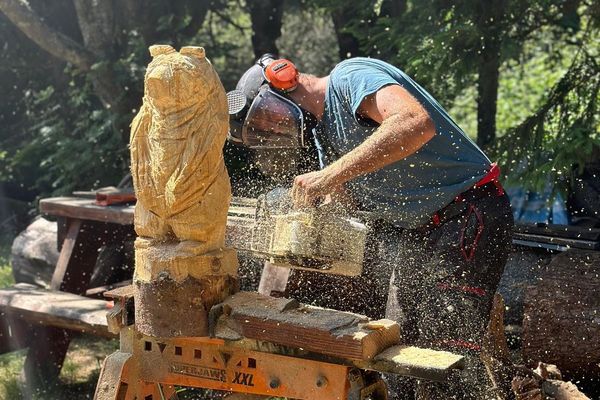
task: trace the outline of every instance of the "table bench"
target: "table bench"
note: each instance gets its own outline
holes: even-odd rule
[[[0,309],[3,315],[0,325],[0,353],[28,347],[24,370],[29,384],[43,386],[56,382],[72,337],[81,331],[104,337],[112,337],[106,326],[106,301],[99,299],[92,300],[82,296],[101,297],[103,291],[112,287],[90,288],[89,284],[98,256],[98,250],[103,246],[122,243],[135,238],[133,226],[134,204],[102,206],[96,204],[94,198],[74,197],[58,197],[40,200],[40,213],[57,218],[58,225],[57,244],[60,253],[51,281],[50,292],[19,284],[0,291]],[[252,199],[234,198],[229,212],[227,228],[227,243],[230,247],[234,242],[243,247],[248,242],[241,239],[250,237],[256,201]]]

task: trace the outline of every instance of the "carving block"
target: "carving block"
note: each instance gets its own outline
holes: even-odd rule
[[[146,71],[143,104],[132,123],[130,143],[133,181],[137,200],[134,224],[138,238],[135,244],[136,323],[142,332],[151,336],[201,336],[207,333],[206,311],[237,290],[236,274],[237,262],[235,252],[224,245],[227,214],[231,193],[229,178],[224,163],[222,150],[228,131],[228,111],[225,91],[217,75],[201,47],[183,47],[179,53],[169,45],[157,45],[149,47],[153,58]]]

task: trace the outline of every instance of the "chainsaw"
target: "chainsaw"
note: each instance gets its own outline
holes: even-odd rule
[[[289,189],[278,188],[258,197],[250,246],[253,253],[277,266],[351,276],[361,275],[368,230],[366,224],[358,218],[349,214],[345,209],[334,203],[321,204],[315,207],[298,210],[293,207]]]

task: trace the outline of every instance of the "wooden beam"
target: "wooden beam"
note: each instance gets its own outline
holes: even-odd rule
[[[35,325],[49,326],[83,332],[105,337],[114,337],[107,330],[106,314],[111,303],[104,300],[91,299],[73,294],[63,292],[44,290],[28,284],[18,284],[12,287],[0,290],[0,310],[5,314],[28,321]]]
[[[226,325],[242,337],[275,343],[280,345],[300,348],[317,353],[338,357],[342,359],[369,360],[386,348],[398,343],[400,339],[400,327],[395,323],[388,320],[372,321],[362,315],[303,305],[294,300],[274,298],[248,292],[241,292],[227,298],[218,309],[223,314],[218,321],[220,326]]]
[[[77,250],[77,240],[82,224],[82,220],[70,220],[64,240],[61,247],[61,251],[54,271],[50,287],[55,290],[60,290],[68,269],[72,258],[75,259],[74,255]]]
[[[464,359],[462,356],[443,351],[439,351],[411,346],[403,345],[397,345],[388,348],[376,356],[372,361],[367,364],[356,364],[362,368],[375,370],[383,372],[387,372],[424,379],[443,382],[453,370],[464,368]]]
[[[95,200],[83,198],[71,197],[59,197],[55,198],[42,199],[39,204],[40,212],[44,214],[56,216],[75,218],[95,221],[116,223],[118,224],[129,225],[133,223],[133,219],[134,207],[127,205],[114,205],[109,207],[96,205]]]

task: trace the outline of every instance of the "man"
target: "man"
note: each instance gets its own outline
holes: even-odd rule
[[[498,180],[498,169],[453,121],[435,99],[401,70],[380,60],[357,58],[341,61],[326,78],[299,73],[291,62],[264,56],[241,78],[236,91],[230,94],[231,138],[253,148],[316,148],[321,162],[321,169],[299,175],[293,181],[292,196],[297,207],[312,206],[329,194],[348,192],[361,209],[369,211],[381,221],[381,225],[396,230],[398,246],[387,299],[386,316],[400,322],[405,339],[420,346],[437,348],[466,354],[468,368],[460,377],[444,384],[420,382],[416,388],[417,398],[436,399],[481,399],[492,398],[479,355],[493,297],[502,273],[509,248],[512,219],[509,202]],[[398,390],[393,383],[390,391]]]

